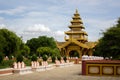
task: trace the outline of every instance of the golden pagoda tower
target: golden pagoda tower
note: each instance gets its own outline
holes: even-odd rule
[[[60,51],[62,56],[66,56],[69,57],[73,55],[74,55],[75,58],[76,52],[77,52],[80,59],[81,59],[82,55],[92,55],[93,50],[94,46],[95,48],[96,42],[88,42],[88,38],[87,40],[88,34],[83,30],[85,29],[83,25],[83,22],[80,16],[80,13],[79,15],[77,8],[76,10],[73,17],[72,18],[71,24],[72,25],[68,26],[70,30],[65,32],[65,42],[57,42],[57,47],[58,47]]]
[[[71,25],[69,26],[70,30],[64,33],[67,35],[68,35],[69,38],[66,38],[66,35],[65,38],[66,41],[75,39],[80,42],[83,43],[87,42],[87,36],[88,36],[86,32],[82,30],[85,29],[83,25],[82,19],[81,18],[78,12],[78,11],[77,9],[73,17],[71,18],[74,20],[71,21]]]

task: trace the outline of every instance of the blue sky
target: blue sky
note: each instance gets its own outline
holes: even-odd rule
[[[84,24],[85,28],[85,30],[88,34],[88,40],[91,41],[96,41],[101,37],[100,33],[103,31],[104,31],[115,24],[116,24],[117,19],[120,17],[120,0],[0,0],[0,28],[6,28],[11,30],[15,32],[17,35],[22,36],[24,41],[25,41],[34,37],[37,37],[43,35],[51,36],[55,38],[56,40],[60,41],[64,41],[64,31],[68,31],[69,30],[68,26],[70,25],[70,21],[72,20],[72,17],[75,12],[76,9],[78,9],[78,13],[79,12]]]

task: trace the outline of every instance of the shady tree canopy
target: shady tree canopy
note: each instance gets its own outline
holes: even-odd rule
[[[120,17],[117,22],[117,24],[112,27],[108,29],[104,32],[103,33],[103,37],[101,38],[100,39],[96,47],[95,48],[94,55],[106,57],[110,57],[109,58],[111,57],[113,59],[120,59]]]

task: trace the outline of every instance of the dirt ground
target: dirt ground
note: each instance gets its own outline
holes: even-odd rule
[[[49,70],[40,72],[35,72],[28,74],[21,75],[17,74],[8,75],[4,76],[0,76],[0,80],[120,80],[120,77],[103,76],[85,76],[81,75],[81,64],[77,64],[77,65],[70,66],[68,67],[64,67],[60,68],[60,67],[52,69],[53,70]]]

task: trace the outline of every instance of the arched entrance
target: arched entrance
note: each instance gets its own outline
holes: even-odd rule
[[[79,59],[80,56],[78,52],[79,51],[73,50],[69,52],[69,57],[78,57]]]
[[[69,53],[68,54],[70,58],[69,59],[70,61],[74,61],[75,64],[78,64],[80,59],[81,59],[81,51],[77,49],[78,50],[69,50]],[[74,57],[74,58],[73,59],[73,57]],[[76,57],[77,57],[77,58],[76,59]]]

